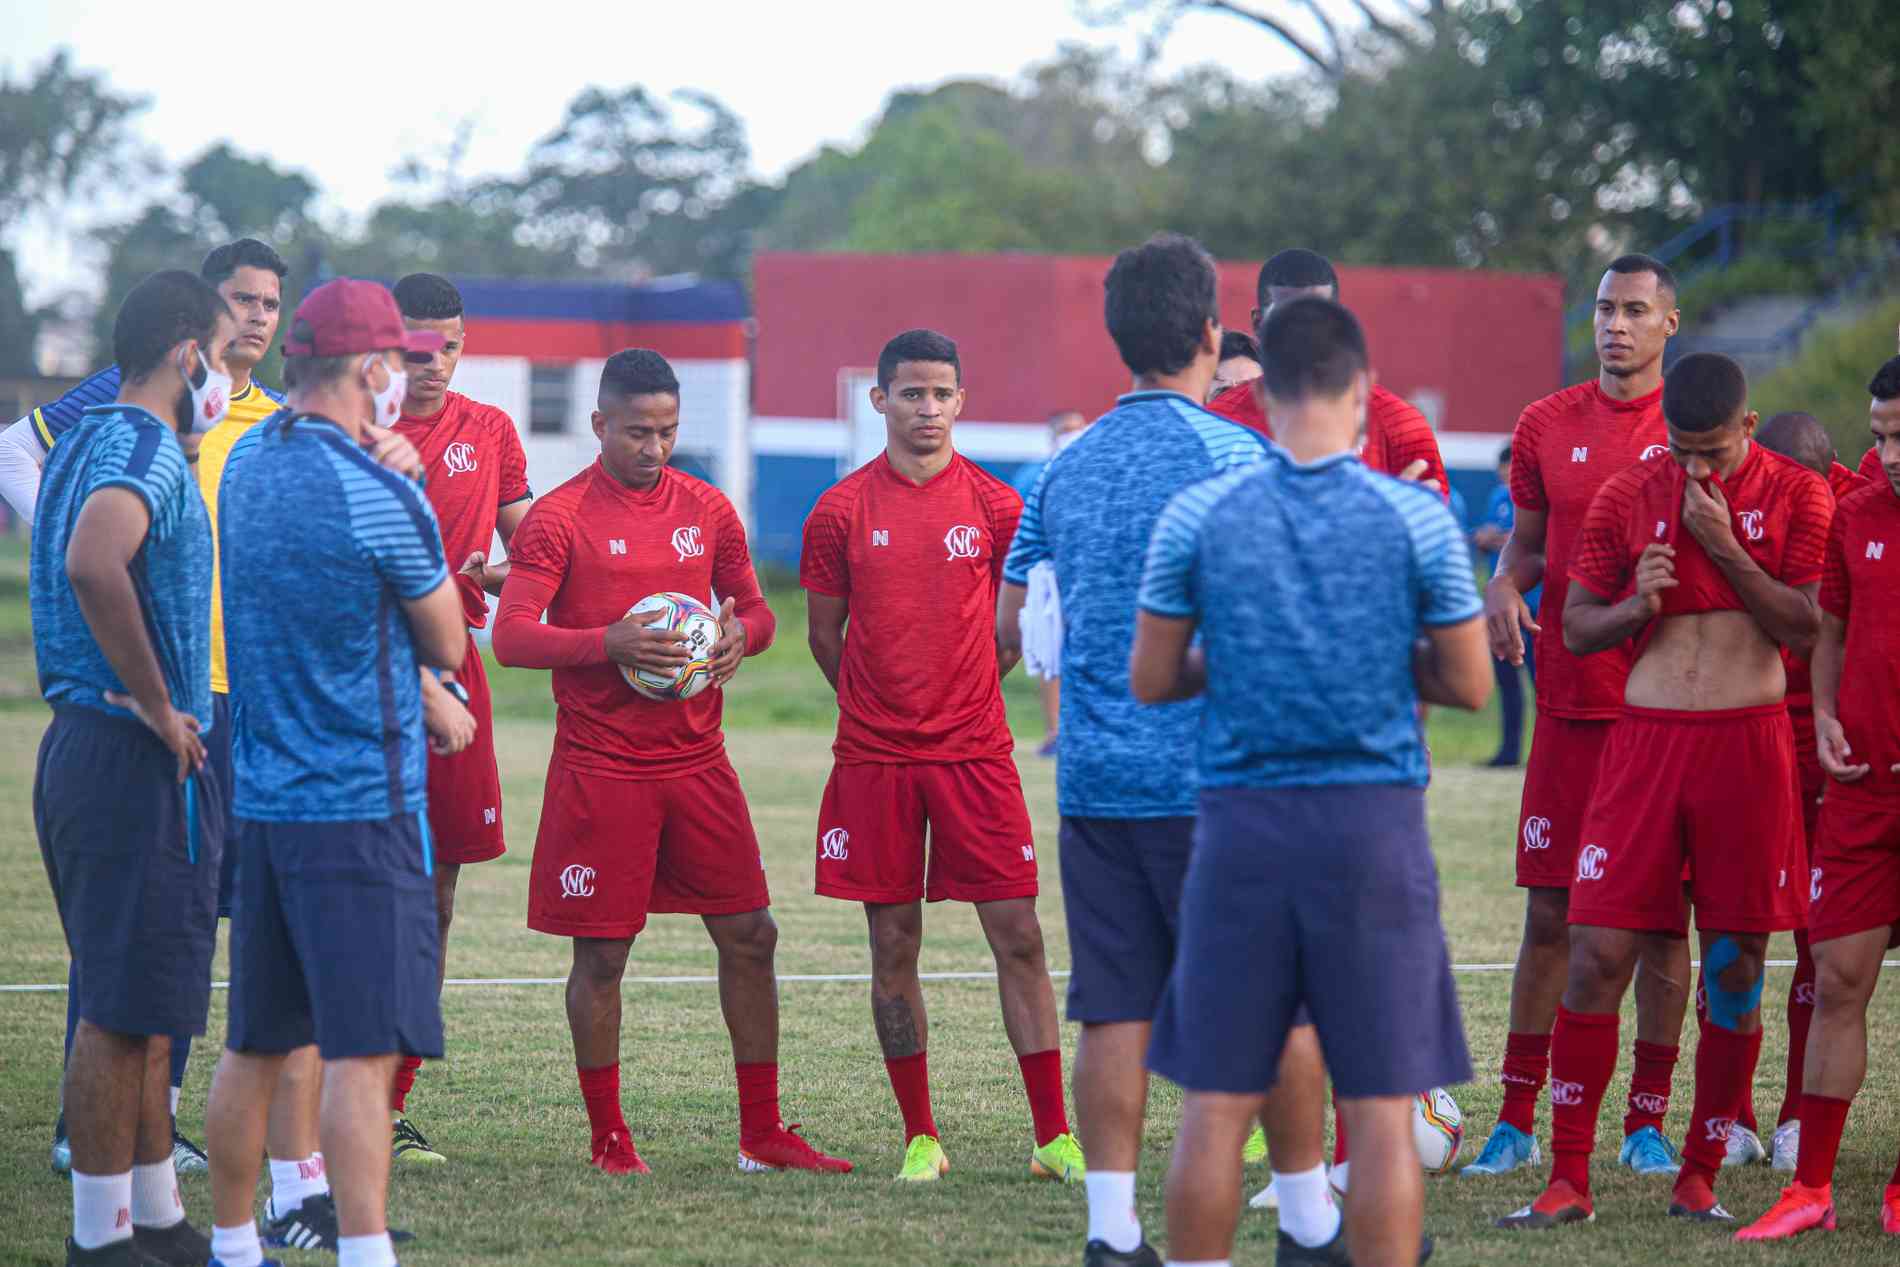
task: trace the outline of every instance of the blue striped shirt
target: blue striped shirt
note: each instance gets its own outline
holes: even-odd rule
[[[82,614],[65,570],[68,541],[89,496],[110,486],[129,489],[143,501],[150,516],[150,527],[129,568],[150,640],[175,708],[193,714],[207,731],[212,722],[209,667],[212,540],[208,515],[173,427],[137,406],[112,404],[88,409],[48,459],[43,473],[30,562],[30,595],[33,635],[42,694],[50,703],[79,705],[125,717],[132,714],[104,702],[106,692],[125,692]]]
[[[1116,407],[1050,460],[1028,498],[1005,568],[1005,580],[1021,586],[1036,563],[1050,560],[1055,568],[1064,619],[1058,794],[1060,813],[1072,817],[1151,818],[1192,816],[1196,812],[1197,790],[1182,768],[1200,730],[1202,706],[1198,700],[1160,706],[1139,705],[1130,694],[1127,672],[1142,565],[1156,517],[1178,491],[1231,468],[1262,461],[1271,449],[1265,437],[1215,415],[1178,392],[1144,391],[1121,396]]]
[[[378,466],[336,426],[316,416],[282,416],[255,427],[234,444],[220,485],[219,551],[232,695],[236,702],[234,813],[243,818],[272,821],[368,820],[421,811],[426,807],[426,754],[416,656],[401,602],[426,595],[449,578],[435,516],[418,485]]]
[[[1413,644],[1425,628],[1455,624],[1478,617],[1481,607],[1461,527],[1435,492],[1370,471],[1349,453],[1305,465],[1285,461],[1228,473],[1183,491],[1169,504],[1156,525],[1141,588],[1142,611],[1197,621],[1207,660],[1206,721],[1198,739],[1201,787],[1265,787],[1427,783],[1428,764],[1417,716],[1418,697],[1412,670]]]

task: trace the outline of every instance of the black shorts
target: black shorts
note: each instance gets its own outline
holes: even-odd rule
[[[39,749],[34,788],[34,814],[41,850],[74,966],[78,1015],[103,1029],[130,1035],[198,1036],[205,1032],[216,924],[216,887],[221,858],[225,794],[209,766],[182,785],[176,780],[176,759],[144,724],[83,707],[57,707]]]
[[[1193,845],[1195,819],[1184,817],[1125,819],[1063,817],[1060,830],[1060,868],[1072,962],[1067,1002],[1067,1019],[1087,1025],[1152,1020],[1175,961],[1181,894]]]
[[[315,1042],[325,1060],[401,1054],[439,1059],[444,1047],[439,998],[440,945],[427,832],[419,813],[382,819],[333,822],[264,822],[239,819],[237,885],[231,927],[231,985],[228,1047],[239,1052],[284,1053]]]
[[[234,793],[234,772],[232,764],[232,750],[234,735],[234,711],[229,693],[212,693],[213,725],[205,740],[208,767],[213,768],[224,795],[223,808],[224,831],[217,894],[217,916],[228,919],[235,890],[234,874],[238,853],[236,845],[236,818],[230,813],[231,798]]]
[[[1245,1094],[1272,1087],[1287,1033],[1309,1008],[1335,1088],[1342,1097],[1395,1096],[1469,1080],[1471,1068],[1439,913],[1439,891],[1420,788],[1375,785],[1310,788],[1209,790],[1202,793],[1193,857],[1182,896],[1180,942],[1174,970],[1156,1016],[1149,1066],[1189,1090]]]

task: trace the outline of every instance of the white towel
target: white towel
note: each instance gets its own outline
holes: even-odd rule
[[[1027,594],[1020,620],[1021,641],[1025,668],[1034,677],[1052,679],[1059,677],[1064,630],[1059,593],[1053,564],[1045,561],[1033,566],[1028,576]]]

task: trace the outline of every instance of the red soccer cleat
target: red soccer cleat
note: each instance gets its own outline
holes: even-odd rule
[[[1734,1217],[1716,1201],[1710,1181],[1701,1174],[1692,1174],[1685,1171],[1677,1180],[1667,1212],[1670,1217],[1683,1218],[1698,1222],[1733,1223]]]
[[[602,1140],[597,1142],[592,1150],[591,1163],[594,1167],[608,1174],[651,1174],[650,1167],[644,1162],[635,1149],[631,1140],[625,1132],[614,1129]]]
[[[1830,1185],[1814,1188],[1796,1182],[1783,1189],[1777,1202],[1753,1223],[1736,1232],[1734,1239],[1741,1242],[1783,1240],[1812,1229],[1836,1230],[1836,1219]]]
[[[1900,1184],[1889,1184],[1884,1191],[1881,1219],[1883,1232],[1890,1236],[1900,1236]]]
[[[774,1131],[749,1142],[742,1142],[738,1157],[739,1170],[749,1173],[792,1169],[836,1173],[850,1173],[854,1165],[846,1160],[829,1156],[813,1148],[798,1132],[802,1129],[797,1123],[787,1127],[781,1123]]]
[[[1594,1221],[1594,1212],[1591,1200],[1565,1180],[1553,1180],[1533,1203],[1508,1216],[1495,1220],[1495,1226],[1507,1230],[1545,1230],[1573,1223]]]

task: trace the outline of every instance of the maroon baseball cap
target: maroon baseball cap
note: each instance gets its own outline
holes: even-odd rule
[[[385,286],[366,280],[340,278],[321,285],[304,297],[296,310],[283,349],[286,356],[332,357],[397,349],[407,352],[432,352],[444,346],[445,338],[439,333],[406,329],[395,297]]]

